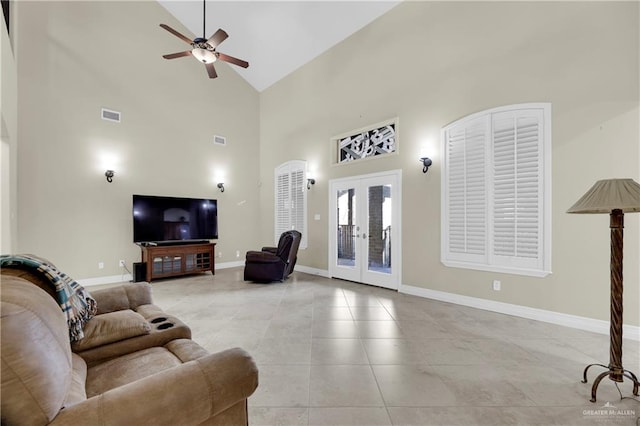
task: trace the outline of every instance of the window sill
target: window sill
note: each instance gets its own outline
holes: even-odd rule
[[[492,265],[484,265],[454,261],[440,260],[444,265],[448,267],[477,270],[480,271],[502,273],[543,278],[551,274],[551,271],[533,269],[517,268]]]

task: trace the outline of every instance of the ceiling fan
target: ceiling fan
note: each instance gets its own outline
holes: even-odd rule
[[[173,59],[191,55],[200,62],[204,63],[210,78],[216,78],[217,74],[213,64],[217,59],[248,69],[249,63],[243,60],[227,55],[216,50],[218,45],[228,38],[228,34],[223,29],[218,29],[209,39],[205,39],[206,29],[206,0],[203,0],[203,37],[197,37],[191,40],[166,24],[160,24],[161,27],[192,46],[191,50],[170,54],[162,55],[166,59]]]

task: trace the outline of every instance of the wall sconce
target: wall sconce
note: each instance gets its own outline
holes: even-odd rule
[[[106,170],[105,175],[107,182],[111,183],[113,179],[115,172],[112,170]]]
[[[307,189],[309,190],[311,189],[311,185],[314,185],[316,183],[314,178],[310,178],[308,179],[307,180]]]
[[[224,192],[225,190],[224,185],[225,184],[221,182],[217,184],[217,188],[219,188],[221,192]]]
[[[432,161],[430,158],[426,157],[423,157],[419,159],[422,162],[423,166],[423,173],[425,173],[427,172],[429,167],[432,165]]]

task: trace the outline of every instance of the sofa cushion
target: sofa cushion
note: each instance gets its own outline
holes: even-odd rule
[[[35,273],[41,274],[50,281],[50,285],[55,288],[55,298],[67,320],[69,331],[70,342],[76,341],[83,338],[83,332],[84,324],[88,321],[96,314],[97,308],[96,303],[87,290],[82,287],[79,283],[58,269],[49,261],[40,257],[28,254],[21,255],[0,255],[0,267],[17,267],[30,269]]]
[[[139,305],[141,306],[136,307],[135,311],[143,316],[149,320],[157,318],[157,317],[166,316],[164,312],[161,308],[156,305],[152,304]]]
[[[87,365],[81,357],[75,354],[72,354],[72,379],[70,389],[64,404],[64,407],[68,407],[86,400],[86,388]]]
[[[87,374],[86,392],[88,398],[103,393],[107,391],[133,382],[184,363],[207,355],[208,353],[196,343],[187,339],[174,340],[163,347],[155,347],[139,351],[113,359],[89,368]]]
[[[128,283],[116,286],[92,291],[91,294],[96,301],[97,305],[97,314],[102,314],[120,310],[131,309],[136,310],[137,306],[151,304],[152,302],[151,286],[147,283]]]
[[[174,316],[164,313],[160,308],[152,304],[139,306],[135,309],[137,313],[143,316],[151,328],[150,333],[141,335],[112,343],[83,350],[76,351],[86,362],[89,367],[99,364],[113,358],[144,349],[162,346],[175,339],[191,339],[191,331],[187,325]]]
[[[55,301],[43,290],[17,277],[3,275],[1,297],[1,334],[2,348],[0,352],[2,361],[1,388],[2,424],[47,424],[57,415],[67,396],[70,388],[72,363],[69,341],[69,333],[64,315]]]
[[[51,285],[51,282],[42,274],[31,270],[18,267],[11,267],[5,266],[0,269],[3,277],[15,276],[24,279],[26,284],[35,284],[46,292],[55,300],[56,295],[55,292],[55,287]]]
[[[129,309],[125,309],[96,316],[87,322],[84,328],[84,338],[71,344],[74,352],[81,351],[107,344],[150,333],[151,328],[146,319],[141,315]]]

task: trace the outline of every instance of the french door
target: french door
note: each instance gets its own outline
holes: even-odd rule
[[[394,171],[334,180],[330,181],[330,199],[329,272],[332,277],[394,289],[399,288],[401,265],[400,219],[401,171]]]

